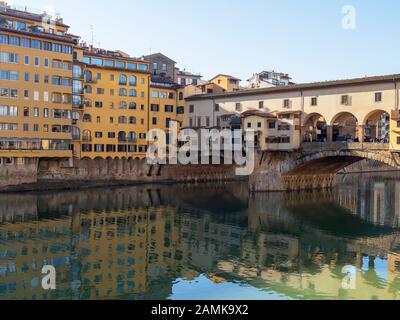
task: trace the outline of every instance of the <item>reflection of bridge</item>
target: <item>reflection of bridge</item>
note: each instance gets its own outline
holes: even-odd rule
[[[322,142],[318,143],[303,143],[300,151],[288,153],[276,153],[262,152],[259,164],[250,180],[250,188],[254,191],[274,191],[327,188],[332,187],[336,180],[336,174],[343,169],[351,165],[364,159],[380,162],[384,166],[388,166],[396,170],[400,169],[400,154],[390,151],[389,144],[384,143],[348,142]]]

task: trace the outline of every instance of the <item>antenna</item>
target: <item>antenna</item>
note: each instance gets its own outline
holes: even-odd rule
[[[91,44],[93,48],[94,45],[94,26],[92,25],[90,25],[91,35]]]

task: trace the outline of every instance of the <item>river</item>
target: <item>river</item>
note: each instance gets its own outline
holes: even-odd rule
[[[142,186],[39,193],[0,194],[0,299],[75,300],[110,299],[216,299],[269,299],[400,299],[400,175],[395,173],[357,174],[341,176],[339,185],[333,190],[290,193],[247,193],[247,183],[231,183],[211,185]],[[43,290],[41,269],[46,265],[54,266],[56,271],[56,290]]]

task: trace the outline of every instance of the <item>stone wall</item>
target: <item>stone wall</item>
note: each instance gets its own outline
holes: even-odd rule
[[[201,182],[212,182],[233,180],[237,178],[234,171],[235,167],[231,165],[189,165],[185,166],[179,165],[157,165],[151,166],[147,164],[146,160],[120,159],[97,159],[93,160],[87,159],[81,159],[72,162],[56,160],[40,160],[38,174],[38,182],[62,181],[67,184],[79,182],[84,182],[90,185],[106,185],[110,183],[141,183],[164,182],[190,183]]]
[[[0,191],[6,189],[11,186],[16,186],[26,184],[34,183],[37,181],[38,163],[38,159],[26,159],[22,162],[18,162],[16,158],[13,163],[9,164],[4,163],[4,162],[0,164]]]

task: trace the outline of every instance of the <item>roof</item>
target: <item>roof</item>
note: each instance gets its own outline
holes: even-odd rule
[[[146,55],[142,56],[146,59],[151,59],[153,57],[157,56],[161,56],[173,62],[174,63],[175,63],[177,62],[173,60],[165,55],[161,53],[153,53],[155,54]]]
[[[187,71],[183,71],[178,69],[177,71],[177,75],[182,75],[201,78],[203,77],[199,74],[195,74]]]
[[[229,75],[223,74],[219,74],[217,75],[211,79],[209,80],[211,81],[219,77],[224,77],[235,80],[241,81],[242,80],[235,77]]]
[[[389,75],[377,76],[340,80],[298,84],[292,84],[285,86],[267,88],[249,89],[230,92],[211,94],[196,95],[185,98],[188,100],[202,100],[222,98],[246,96],[254,95],[279,93],[299,91],[321,89],[325,89],[358,85],[367,85],[381,83],[391,83],[396,81],[400,81],[400,74],[393,74]]]
[[[0,12],[1,15],[6,15],[12,17],[24,19],[39,22],[41,22],[44,17],[49,16],[45,14],[46,13],[40,14],[18,10],[6,7],[2,7],[3,10],[1,11]],[[69,26],[63,23],[61,19],[52,19],[53,22],[58,26],[69,28]]]
[[[274,115],[270,113],[265,112],[258,110],[252,109],[254,110],[249,110],[242,113],[242,117],[244,118],[252,116],[256,116],[266,118],[272,119],[276,119],[277,117]]]

